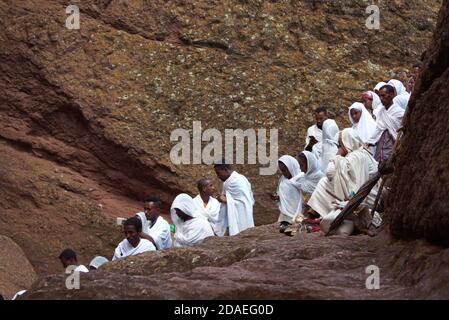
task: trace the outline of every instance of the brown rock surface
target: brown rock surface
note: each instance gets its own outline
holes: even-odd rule
[[[21,248],[9,238],[4,236],[0,235],[0,294],[6,299],[11,299],[18,291],[29,289],[33,283],[38,278],[33,268]]]
[[[449,245],[449,209],[448,205],[449,183],[448,165],[449,160],[449,117],[447,112],[449,105],[449,2],[445,0],[438,19],[437,27],[429,48],[425,53],[424,69],[418,81],[410,103],[410,110],[405,123],[406,131],[401,143],[401,147],[397,156],[396,170],[392,184],[393,188],[389,203],[388,213],[391,218],[391,232],[396,236],[402,238],[425,238],[436,243]]]

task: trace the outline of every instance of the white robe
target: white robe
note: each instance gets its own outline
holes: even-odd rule
[[[246,229],[254,227],[253,212],[253,207],[255,202],[250,183],[245,176],[233,171],[229,178],[224,182],[222,194],[226,196],[227,203],[221,205],[220,216],[223,217],[222,221],[224,222],[221,228],[223,233],[229,227],[229,235],[232,236],[237,234]]]
[[[210,224],[197,208],[192,198],[186,194],[179,194],[174,200],[171,207],[171,217],[175,226],[174,247],[190,247],[199,243],[207,237],[214,236],[214,232]],[[187,215],[193,218],[189,220],[184,221],[178,217],[175,209],[179,209]]]
[[[200,213],[206,218],[211,225],[213,230],[216,235],[222,236],[221,231],[221,227],[223,224],[223,217],[220,216],[220,209],[221,205],[219,201],[213,197],[209,197],[208,204],[207,202],[206,208],[200,195],[197,195],[193,200],[195,205]]]
[[[376,110],[376,128],[372,136],[368,139],[366,143],[376,145],[385,130],[388,130],[392,137],[395,139],[397,138],[397,131],[400,127],[401,123],[404,113],[404,108],[403,110],[399,105],[394,104],[387,109],[383,105]]]
[[[332,222],[338,215],[345,202],[356,194],[362,185],[368,181],[377,171],[378,164],[369,152],[363,148],[363,144],[354,129],[349,128],[342,131],[342,141],[348,153],[345,157],[337,156],[330,163],[325,177],[321,179],[311,198],[307,204],[323,218],[322,228],[324,232],[327,232],[329,227]],[[352,233],[353,225],[351,221],[345,221],[340,228],[340,234],[348,234]],[[364,202],[371,201],[377,195],[377,189],[374,188],[369,197]]]
[[[329,161],[334,158],[338,150],[338,135],[339,129],[335,121],[330,119],[324,121],[323,125],[322,134],[322,142],[321,165],[321,171],[326,172]]]
[[[288,155],[284,155],[278,160],[286,166],[292,177],[293,178],[288,179],[282,175],[279,181],[278,193],[279,199],[278,205],[280,212],[279,222],[285,221],[291,223],[298,214],[302,213],[303,206],[301,194],[301,184],[300,179],[294,179],[301,173],[300,168],[298,161],[294,158]]]
[[[136,248],[132,246],[127,239],[125,239],[121,242],[119,244],[115,250],[112,260],[112,261],[130,256],[136,255],[142,253],[151,251],[155,251],[156,249],[152,242],[148,240],[144,239],[141,238],[139,243]]]
[[[155,243],[157,250],[164,250],[172,247],[172,242],[170,230],[170,225],[163,217],[159,216],[154,224],[155,225],[151,225],[151,221],[147,219],[144,212],[140,212],[135,215],[141,219],[142,223],[142,231],[146,234],[152,237]]]
[[[369,112],[362,103],[356,102],[349,107],[348,113],[349,119],[352,124],[352,128],[356,131],[363,142],[365,143],[371,138],[374,133],[376,129],[376,122],[373,118]],[[355,123],[351,116],[351,110],[356,109],[357,111],[361,112],[361,116],[359,122]]]
[[[316,124],[314,125],[309,127],[307,131],[306,140],[306,146],[309,144],[310,140],[310,136],[314,136],[315,138],[318,142],[312,147],[312,151],[316,156],[319,160],[321,158],[322,146],[322,139],[323,141],[322,134],[322,129],[319,129],[317,125]]]

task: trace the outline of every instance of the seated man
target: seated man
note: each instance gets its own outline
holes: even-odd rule
[[[126,238],[119,244],[115,250],[112,261],[130,256],[136,255],[144,252],[155,251],[156,249],[152,242],[146,239],[141,239],[140,235],[142,231],[142,224],[140,219],[136,217],[131,217],[125,221],[124,226],[124,233]]]
[[[304,150],[314,153],[319,160],[321,156],[322,146],[321,147],[322,140],[322,129],[324,121],[327,119],[327,111],[325,107],[320,107],[315,110],[315,116],[316,124],[315,124],[308,128],[307,132],[306,141],[306,145]]]
[[[357,193],[360,187],[372,177],[377,171],[378,164],[369,152],[363,147],[363,143],[353,128],[346,128],[339,135],[339,147],[337,155],[334,159],[330,161],[325,177],[321,179],[307,204],[322,218],[321,224],[321,228],[324,232],[328,231],[331,223],[337,216],[346,202]],[[354,229],[354,223],[346,219],[337,231],[338,234],[351,235]],[[365,204],[372,205],[378,189],[374,188],[369,196],[365,200]]]
[[[199,193],[193,200],[199,212],[208,220],[212,227],[216,235],[220,235],[219,224],[220,203],[217,199],[212,196],[215,194],[215,188],[212,181],[208,179],[203,178],[198,181],[197,186]]]
[[[179,194],[174,200],[171,207],[171,217],[175,226],[174,247],[190,247],[200,242],[207,237],[214,236],[214,233],[210,224],[204,216],[199,212],[190,196],[186,194]]]
[[[59,254],[59,258],[65,270],[67,267],[72,265],[77,267],[73,270],[75,271],[80,272],[89,272],[89,271],[84,265],[80,264],[78,264],[76,253],[71,249],[66,249]]]
[[[161,200],[157,197],[148,197],[144,202],[144,212],[140,212],[135,215],[142,221],[142,232],[141,237],[150,241],[154,244],[157,250],[164,250],[172,247],[172,242],[169,223],[160,215],[162,208],[162,204]]]

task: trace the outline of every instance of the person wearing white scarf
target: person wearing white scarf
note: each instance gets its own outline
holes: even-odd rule
[[[126,238],[121,242],[119,244],[115,250],[113,256],[112,261],[139,254],[146,252],[155,251],[156,249],[152,242],[146,239],[141,238],[140,235],[142,231],[142,223],[140,219],[136,217],[131,217],[125,221],[124,226],[124,233]]]
[[[388,84],[392,85],[395,89],[396,96],[394,97],[393,102],[405,110],[407,108],[410,97],[411,96],[402,82],[398,80],[394,79],[393,79],[388,82]]]
[[[376,111],[376,129],[370,138],[366,142],[367,145],[372,146],[376,146],[375,160],[379,162],[385,161],[389,157],[393,150],[394,143],[397,138],[397,131],[400,127],[404,112],[402,108],[393,102],[394,92],[394,88],[390,85],[386,85],[381,90],[382,106]]]
[[[306,143],[305,150],[312,152],[319,158],[321,157],[322,147],[322,128],[323,124],[327,117],[327,112],[324,107],[320,107],[315,110],[315,116],[316,124],[315,124],[308,128],[306,138]],[[311,141],[313,137],[317,141],[312,146]]]
[[[380,82],[378,83],[377,83],[373,90],[377,95],[378,93],[383,86],[387,84],[386,82]]]
[[[352,128],[356,131],[363,142],[365,143],[371,138],[374,133],[376,129],[376,123],[371,115],[362,103],[357,102],[352,104],[349,108],[348,113],[349,119],[352,124]],[[354,120],[353,113],[358,113],[358,117],[357,121]]]
[[[330,163],[325,177],[321,179],[310,199],[307,204],[317,213],[323,218],[321,228],[326,233],[331,223],[338,215],[341,209],[350,198],[354,196],[362,185],[377,172],[377,168],[378,164],[368,151],[363,148],[363,143],[355,130],[351,128],[342,130],[339,136],[339,153]],[[353,232],[354,227],[352,222],[345,220],[337,233],[349,235]]]
[[[207,179],[200,179],[197,184],[197,186],[199,193],[193,200],[196,207],[201,214],[208,220],[217,236],[221,236],[225,235],[221,227],[223,224],[223,217],[220,216],[220,210],[221,204],[217,199],[212,196],[215,192],[215,188],[211,180]]]
[[[190,247],[199,243],[208,237],[215,236],[211,226],[207,220],[196,207],[193,200],[189,195],[182,193],[175,198],[170,209],[172,220],[175,226],[174,247]]]
[[[216,199],[221,202],[220,217],[220,221],[223,221],[222,230],[229,229],[229,235],[232,236],[237,234],[249,228],[254,227],[253,208],[255,202],[252,190],[251,185],[247,178],[233,170],[231,166],[227,164],[216,164],[214,167],[216,173],[219,179],[223,181],[223,187],[222,194]]]
[[[329,161],[334,158],[337,152],[338,148],[338,143],[335,138],[339,131],[339,129],[335,121],[331,119],[326,119],[323,124],[322,148],[321,157],[321,171],[324,172],[326,171]]]
[[[279,169],[282,174],[279,181],[277,194],[279,198],[278,205],[280,212],[279,220],[281,229],[292,223],[297,214],[302,212],[301,186],[301,182],[294,178],[301,173],[298,161],[293,156],[285,155],[279,158]]]

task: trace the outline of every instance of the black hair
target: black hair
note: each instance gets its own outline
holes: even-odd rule
[[[306,160],[307,162],[307,157],[304,153],[304,152],[301,151],[298,155],[298,158],[300,158],[300,157]]]
[[[198,179],[197,185],[198,191],[201,192],[202,192],[203,189],[207,184],[210,180],[211,179],[203,178],[199,180]]]
[[[142,223],[140,219],[136,217],[132,217],[130,218],[129,218],[125,221],[124,226],[135,226],[137,232],[141,232],[142,230]]]
[[[322,113],[327,114],[327,110],[326,107],[319,107],[315,109],[315,113]]]
[[[230,164],[227,164],[225,160],[224,159],[214,164],[214,168],[221,170],[231,170],[232,168]]]
[[[162,209],[163,205],[162,206],[162,202],[160,198],[155,196],[148,196],[150,197],[146,197],[144,201],[146,203],[153,202],[156,206],[157,207],[160,209]]]
[[[65,258],[63,259],[67,260],[74,259],[76,261],[77,259],[75,251],[69,248],[64,250],[63,250],[59,256],[59,259]]]
[[[422,67],[421,63],[417,63],[413,65],[413,68],[421,68]]]
[[[394,86],[390,85],[391,84],[387,84],[383,86],[378,90],[380,91],[384,89],[390,94],[395,92],[395,90]]]

